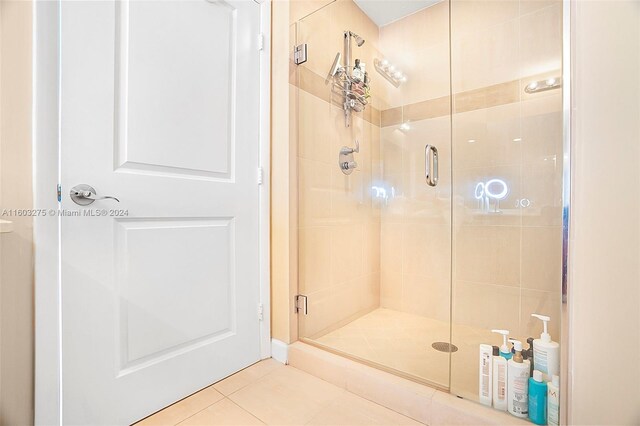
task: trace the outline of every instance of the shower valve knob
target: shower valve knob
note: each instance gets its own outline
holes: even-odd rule
[[[343,162],[341,165],[342,169],[345,170],[353,170],[357,168],[357,162],[353,161],[348,161],[350,162]]]

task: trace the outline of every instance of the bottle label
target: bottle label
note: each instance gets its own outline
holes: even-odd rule
[[[540,371],[545,374],[548,374],[548,365],[547,354],[545,351],[538,349],[537,350],[534,344],[534,368]]]
[[[498,390],[496,398],[501,401],[505,400],[506,396],[506,369],[507,369],[506,365],[499,365],[498,368]]]
[[[548,424],[551,425],[558,425],[559,423],[559,408],[558,404],[553,402],[549,401],[548,408]]]
[[[523,415],[528,414],[528,371],[523,372],[519,374],[521,375],[515,377],[513,383],[514,387],[513,392],[513,409],[514,413]]]
[[[489,398],[490,396],[489,391],[490,393],[489,385],[491,378],[489,375],[489,368],[491,365],[491,354],[483,353],[481,358],[482,368],[482,381],[480,390],[482,397]],[[491,403],[491,401],[488,402]]]

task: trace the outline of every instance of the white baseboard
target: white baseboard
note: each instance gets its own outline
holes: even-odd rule
[[[285,343],[276,339],[271,339],[271,354],[272,358],[284,364],[288,364],[288,356],[289,346]]]

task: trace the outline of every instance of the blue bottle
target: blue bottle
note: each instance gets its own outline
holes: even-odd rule
[[[528,414],[529,418],[534,424],[541,425],[547,425],[547,384],[543,381],[542,372],[534,369],[533,376],[529,378],[529,384],[528,389],[529,393],[528,398]]]

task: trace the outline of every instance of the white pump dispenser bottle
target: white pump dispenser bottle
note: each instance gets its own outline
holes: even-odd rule
[[[550,380],[553,375],[559,375],[560,365],[560,356],[559,343],[551,341],[551,337],[548,331],[548,322],[550,321],[550,317],[534,313],[532,316],[543,321],[544,327],[542,332],[540,338],[533,341],[534,363],[534,368],[542,372],[545,376],[545,380]]]
[[[507,360],[511,359],[512,355],[512,354],[508,347],[507,342],[509,334],[509,331],[507,330],[493,329],[492,332],[497,333],[502,335],[503,339],[503,343],[500,347],[500,356],[501,356]]]
[[[523,362],[522,351],[522,342],[514,340],[515,355],[508,362],[508,372],[507,376],[508,380],[507,391],[507,395],[508,411],[513,415],[517,417],[524,418],[528,417],[528,393],[529,365]]]

